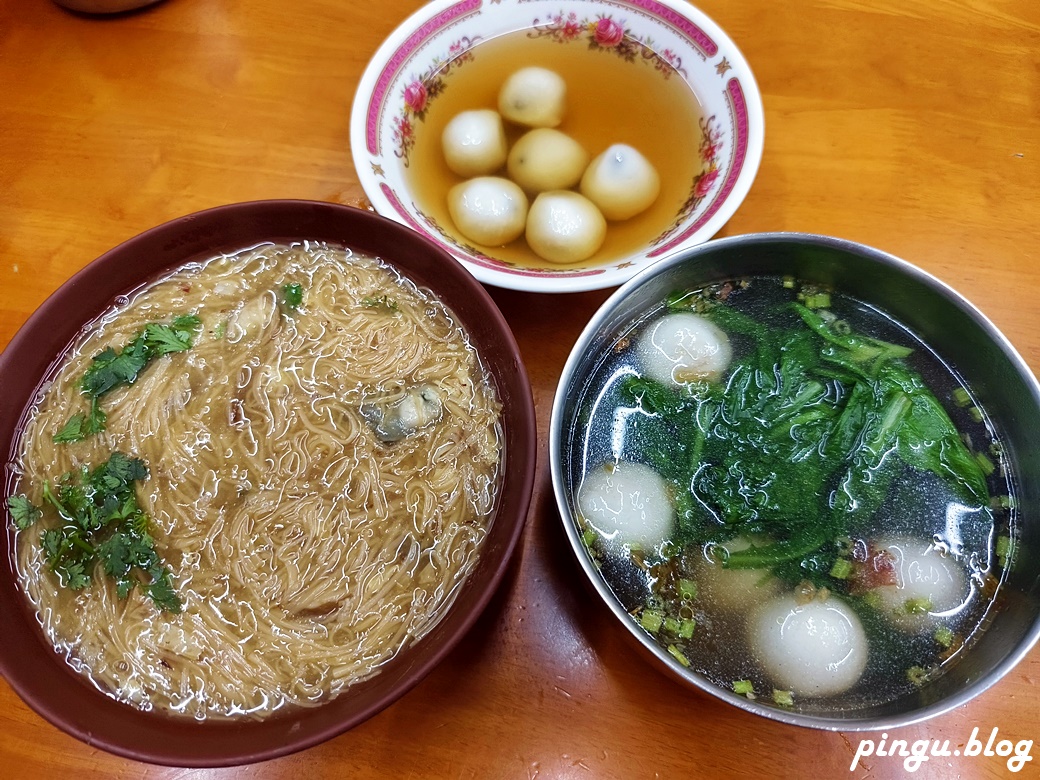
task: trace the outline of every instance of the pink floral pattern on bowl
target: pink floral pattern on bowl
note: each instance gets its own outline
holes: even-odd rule
[[[377,211],[408,225],[444,246],[485,283],[516,289],[553,292],[592,289],[618,285],[667,252],[709,239],[732,214],[749,189],[760,160],[763,137],[761,100],[754,79],[740,52],[714,23],[683,0],[491,0],[432,0],[398,28],[376,53],[358,88],[351,123],[351,145],[362,186]],[[485,39],[522,30],[530,37],[603,51],[637,67],[647,67],[664,79],[679,78],[691,85],[704,109],[698,142],[702,168],[689,184],[688,194],[669,225],[644,251],[594,268],[525,268],[492,256],[451,236],[409,196],[405,177],[419,125],[424,122],[430,107],[449,85],[454,72],[480,55],[473,49]]]
[[[430,103],[443,92],[447,77],[460,66],[473,59],[472,47],[481,39],[467,37],[451,43],[446,56],[435,58],[430,66],[424,73],[409,80],[404,88],[403,95],[403,106],[400,112],[391,118],[396,156],[400,158],[405,166],[409,165],[408,156],[415,143],[415,122],[424,121]]]
[[[549,17],[549,21],[543,23],[536,19],[532,22],[532,29],[527,35],[532,38],[547,37],[561,43],[580,41],[586,42],[590,49],[611,51],[624,60],[630,62],[642,61],[651,65],[667,79],[676,73],[688,76],[682,65],[682,59],[676,52],[666,48],[658,52],[647,42],[625,27],[625,23],[609,15],[600,15],[593,19],[585,18],[579,19],[576,12],[567,14],[559,13]]]
[[[700,157],[705,166],[701,172],[693,180],[688,197],[682,205],[669,229],[651,241],[651,245],[656,247],[677,233],[689,217],[694,213],[716,184],[720,174],[719,162],[723,145],[722,134],[715,116],[711,116],[700,120],[701,138],[699,149]]]

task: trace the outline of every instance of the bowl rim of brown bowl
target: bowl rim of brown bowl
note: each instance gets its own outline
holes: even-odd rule
[[[170,268],[270,241],[311,240],[339,244],[384,259],[421,287],[428,287],[456,314],[494,382],[502,405],[503,465],[498,501],[480,558],[448,612],[429,633],[384,664],[380,673],[318,706],[278,712],[262,720],[213,718],[203,721],[138,710],[99,691],[51,646],[17,581],[11,548],[16,536],[5,507],[3,545],[6,561],[0,583],[0,623],[6,632],[0,651],[0,671],[19,696],[46,721],[90,745],[127,758],[155,764],[196,768],[240,765],[266,760],[309,748],[347,731],[394,703],[422,681],[470,630],[491,599],[510,564],[525,524],[533,488],[537,450],[536,425],[532,391],[517,343],[501,311],[480,283],[446,251],[407,227],[369,211],[329,202],[277,199],[222,205],[165,222],[133,237],[98,257],[60,286],[24,323],[0,356],[0,446],[5,454],[4,485],[8,496],[13,485],[12,460],[24,416],[44,380],[81,329],[117,298]]]

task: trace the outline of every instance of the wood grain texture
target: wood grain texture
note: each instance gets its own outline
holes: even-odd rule
[[[350,157],[348,119],[356,82],[383,37],[421,4],[415,0],[348,2],[340,0],[167,0],[140,13],[98,19],[66,12],[46,0],[5,0],[0,7],[0,340],[5,345],[33,310],[71,274],[114,245],[165,220],[218,204],[275,196],[353,203],[363,196]],[[720,235],[772,230],[816,231],[864,242],[902,257],[937,275],[969,298],[1002,329],[1035,371],[1040,367],[1040,6],[1035,0],[704,0],[698,4],[726,30],[748,57],[763,92],[767,127],[763,162],[750,195]],[[806,731],[753,718],[708,697],[678,688],[643,661],[582,586],[559,525],[543,445],[533,506],[523,541],[506,581],[477,625],[441,666],[401,701],[347,734],[299,754],[247,768],[199,771],[146,766],[102,753],[49,726],[0,681],[0,771],[11,777],[156,778],[444,777],[449,778],[666,778],[695,775],[903,777],[899,758],[870,758],[848,773],[859,735]],[[607,292],[552,297],[493,290],[521,345],[534,388],[543,442],[556,382],[570,347]],[[1013,673],[966,707],[890,738],[944,740],[962,748],[975,727],[1014,741],[1040,739],[1040,649],[1035,649]],[[1003,758],[962,756],[929,760],[916,778],[1007,776]],[[1039,748],[1021,776],[1037,775]]]

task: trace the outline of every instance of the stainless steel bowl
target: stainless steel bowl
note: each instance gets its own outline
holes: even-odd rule
[[[1040,636],[1040,479],[1040,384],[1010,343],[982,313],[944,283],[913,265],[881,251],[847,241],[816,235],[789,233],[766,233],[720,239],[670,256],[634,277],[603,304],[577,341],[563,370],[553,408],[550,426],[550,455],[553,484],[564,527],[575,555],[589,582],[617,619],[652,660],[682,682],[720,698],[744,710],[787,723],[829,730],[879,730],[908,725],[956,708],[989,688],[1029,652]],[[976,644],[946,673],[916,692],[885,704],[859,710],[782,709],[724,690],[681,665],[644,632],[611,591],[586,550],[576,519],[574,496],[583,474],[574,449],[577,433],[577,402],[616,331],[665,299],[670,292],[753,275],[789,275],[804,281],[825,284],[880,309],[918,335],[959,373],[995,422],[1007,453],[1017,493],[1018,561],[1003,586],[1003,606]]]

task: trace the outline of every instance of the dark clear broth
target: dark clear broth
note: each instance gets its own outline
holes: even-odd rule
[[[908,330],[872,306],[832,291],[827,309],[857,333],[913,349],[904,362],[924,379],[926,386],[940,402],[974,455],[981,452],[998,466],[986,480],[993,504],[968,508],[943,479],[930,472],[905,467],[874,514],[851,523],[847,535],[850,548],[883,536],[933,540],[939,547],[956,551],[970,585],[970,595],[956,614],[940,621],[954,638],[949,647],[937,642],[938,631],[906,633],[889,626],[869,600],[850,590],[848,582],[829,577],[830,558],[810,555],[774,571],[786,592],[813,581],[850,605],[863,623],[869,646],[866,670],[852,688],[825,701],[807,703],[809,707],[856,709],[882,704],[909,693],[943,673],[962,655],[985,625],[1005,571],[996,539],[1011,537],[1012,486],[1001,461],[992,423],[970,400],[970,393],[955,371]],[[569,479],[576,495],[586,474],[600,465],[628,461],[653,465],[649,450],[662,421],[623,392],[625,382],[644,373],[634,345],[641,332],[669,310],[666,302],[621,329],[603,348],[602,357],[581,394],[570,450],[582,456],[573,460]],[[721,688],[732,690],[734,681],[750,681],[755,696],[768,699],[776,684],[761,668],[745,635],[745,614],[717,604],[701,590],[682,607],[682,616],[695,622],[691,637],[679,637],[674,630],[647,631],[663,648],[679,651],[693,669]],[[703,540],[689,541],[679,530],[661,550],[620,550],[603,542],[588,524],[583,526],[584,539],[607,584],[638,625],[644,611],[665,601],[661,584],[677,571],[696,583],[696,565],[688,563],[703,555]],[[718,286],[698,293],[759,321],[785,330],[806,327],[788,304],[796,298],[798,286],[777,278],[758,278]],[[729,332],[735,362],[755,347],[751,337]],[[731,538],[733,530],[718,529],[719,539]],[[789,474],[779,473],[778,480],[792,479]]]

